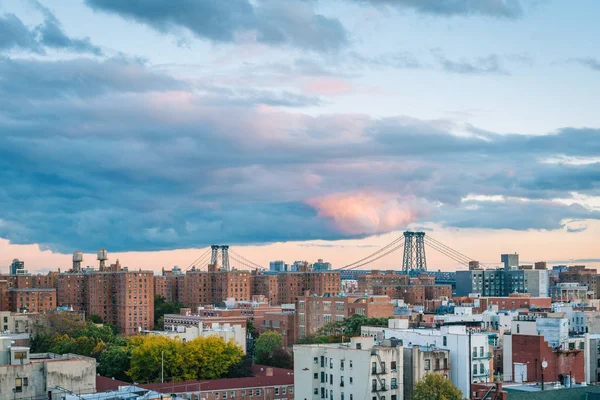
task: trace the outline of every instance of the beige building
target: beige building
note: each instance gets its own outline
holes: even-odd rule
[[[446,349],[441,349],[431,346],[421,346],[416,345],[409,347],[404,347],[404,352],[403,356],[404,361],[403,365],[404,369],[404,400],[412,400],[412,395],[415,385],[427,375],[431,373],[442,374],[445,378],[450,379],[450,352]]]
[[[12,334],[31,333],[33,330],[36,319],[40,316],[40,314],[34,313],[18,313],[7,311],[0,311],[0,332],[8,333]]]
[[[0,399],[22,400],[29,399],[42,399],[57,400],[70,391],[79,394],[94,393],[96,389],[96,359],[70,354],[63,355],[49,354],[29,354],[29,347],[17,347],[12,345],[9,338],[0,337]]]
[[[294,380],[297,399],[314,399],[319,398],[332,399],[357,400],[374,399],[401,400],[403,396],[403,349],[399,341],[388,340],[379,345],[371,337],[353,337],[349,343],[339,344],[305,345],[294,345]]]

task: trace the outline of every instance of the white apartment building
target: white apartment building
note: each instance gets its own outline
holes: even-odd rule
[[[240,346],[245,354],[246,352],[246,328],[240,324],[220,323],[215,322],[209,323],[200,322],[195,326],[165,326],[165,331],[140,331],[144,335],[157,335],[166,336],[172,338],[178,338],[184,341],[188,342],[200,337],[219,336],[226,342],[233,340],[236,345]]]
[[[385,340],[381,345],[371,337],[353,337],[348,344],[294,345],[294,374],[295,398],[302,400],[317,399],[340,400],[403,400],[403,347],[396,341]]]
[[[488,334],[484,333],[468,331],[466,326],[455,325],[457,326],[443,326],[439,329],[395,329],[391,328],[385,329],[385,339],[393,338],[402,340],[403,345],[408,347],[417,345],[427,347],[431,346],[445,350],[449,350],[450,363],[450,379],[462,392],[464,397],[469,397],[470,383],[489,382],[493,371],[491,347]]]

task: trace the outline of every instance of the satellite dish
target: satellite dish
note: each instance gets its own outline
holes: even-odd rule
[[[548,364],[547,361],[543,360],[541,364],[541,365],[543,369],[547,368]]]

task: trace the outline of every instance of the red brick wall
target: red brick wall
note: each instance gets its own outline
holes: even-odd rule
[[[584,355],[583,350],[561,351],[553,351],[542,336],[524,335],[512,335],[513,357],[513,363],[528,363],[527,370],[527,381],[532,382],[541,381],[541,361],[545,359],[548,363],[548,367],[544,370],[544,380],[547,382],[559,381],[559,375],[568,375],[571,373],[577,382],[581,382],[585,379],[584,374]],[[514,364],[513,366],[513,377],[514,375]]]

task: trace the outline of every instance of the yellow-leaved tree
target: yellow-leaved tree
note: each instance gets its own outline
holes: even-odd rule
[[[131,339],[131,349],[130,367],[128,374],[135,383],[161,382],[161,365],[164,358],[164,380],[177,382],[201,379],[214,379],[224,376],[232,365],[238,363],[243,355],[242,349],[232,342],[226,343],[222,338],[215,336],[204,338],[200,337],[190,342],[185,342],[178,339],[173,339],[163,336],[139,336]]]

